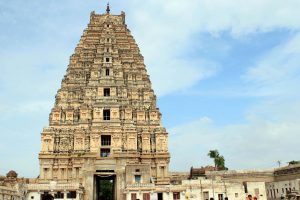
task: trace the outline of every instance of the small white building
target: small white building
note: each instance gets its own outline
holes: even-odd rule
[[[284,167],[278,168],[274,170],[274,181],[266,183],[266,186],[268,199],[281,199],[287,197],[289,194],[294,193],[298,194],[300,197],[300,164],[295,164]]]
[[[63,200],[61,199],[68,200],[82,200],[83,198],[82,199],[83,190],[79,183],[58,183],[55,181],[51,181],[50,184],[35,183],[27,185],[27,190],[26,199],[29,200],[39,200],[43,199],[43,197],[47,195],[53,197],[54,199],[58,199]]]
[[[144,187],[141,185],[135,188],[130,188],[126,195],[126,200],[177,200],[181,199],[200,200],[207,200],[212,199],[224,200],[226,196],[228,199],[237,200],[244,200],[246,196],[244,192],[244,188],[242,184],[238,183],[227,182],[220,180],[216,180],[200,178],[195,180],[182,180],[182,183],[179,185],[153,186]]]

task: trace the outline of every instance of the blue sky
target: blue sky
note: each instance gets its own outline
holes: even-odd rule
[[[170,167],[174,171],[188,171],[191,166],[211,165],[212,161],[206,156],[209,149],[218,149],[225,157],[227,166],[231,169],[245,169],[272,168],[277,166],[276,162],[280,160],[285,163],[291,160],[299,160],[300,142],[300,99],[299,95],[300,83],[300,0],[254,0],[250,1],[226,0],[192,0],[188,1],[176,0],[150,0],[146,1],[130,0],[118,1],[110,0],[112,13],[119,14],[122,10],[126,12],[126,21],[142,52],[153,86],[158,97],[158,105],[163,115],[163,123],[169,133],[169,148],[172,157]],[[65,0],[61,1],[53,0],[43,1],[1,0],[0,5],[0,134],[0,174],[4,174],[11,169],[16,170],[21,176],[34,177],[38,176],[38,154],[40,147],[40,133],[43,127],[47,126],[49,113],[54,103],[54,97],[68,64],[69,57],[73,52],[88,21],[90,12],[103,13],[107,2],[96,0]]]

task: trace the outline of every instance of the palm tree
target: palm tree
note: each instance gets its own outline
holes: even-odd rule
[[[209,157],[213,159],[214,159],[215,168],[218,170],[227,170],[229,169],[225,167],[225,158],[221,155],[219,154],[218,150],[210,150],[208,154]]]
[[[216,168],[217,166],[217,158],[219,157],[219,153],[218,150],[210,150],[208,154],[209,157],[213,159],[214,159],[214,162]]]
[[[225,166],[225,160],[223,156],[219,156],[215,159],[216,165],[218,168],[218,169],[222,170],[226,169]]]

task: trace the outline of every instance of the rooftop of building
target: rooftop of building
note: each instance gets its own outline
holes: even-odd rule
[[[289,164],[289,165],[277,168],[276,167],[274,171],[277,172],[275,171],[285,170],[289,169],[300,168],[300,161],[298,161],[294,164]]]

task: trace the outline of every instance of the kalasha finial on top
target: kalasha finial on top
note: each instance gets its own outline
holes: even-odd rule
[[[109,3],[107,3],[107,6],[106,11],[108,15],[110,12],[110,7]]]

